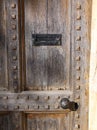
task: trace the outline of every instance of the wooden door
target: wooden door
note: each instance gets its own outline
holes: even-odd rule
[[[88,98],[89,68],[90,46],[91,5],[91,0],[6,0],[1,0],[0,3],[0,130],[77,130],[88,130]]]

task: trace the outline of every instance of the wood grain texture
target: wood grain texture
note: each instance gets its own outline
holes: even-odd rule
[[[9,123],[9,119],[8,115],[0,115],[0,130],[10,130],[9,126],[10,124]]]
[[[10,91],[15,92],[21,91],[20,90],[20,79],[21,81],[20,72],[20,58],[21,60],[20,51],[20,27],[19,29],[20,25],[20,19],[19,15],[20,17],[19,8],[20,10],[19,6],[19,2],[18,0],[12,1],[14,0],[9,0],[5,2],[6,4],[6,22],[7,20],[6,25],[7,29],[6,33],[7,37],[6,35],[7,52],[7,56],[8,58],[7,60],[8,64],[7,62],[8,78],[8,83],[9,87],[8,85]],[[15,8],[12,8],[12,4],[15,4]],[[13,26],[15,26],[14,30],[13,27]],[[16,66],[16,69],[13,68]]]
[[[80,105],[80,106],[79,110],[75,114],[74,112],[73,126],[75,127],[71,129],[73,129],[77,128],[85,130],[88,130],[88,98],[89,90],[88,92],[89,82],[89,70],[90,54],[91,44],[90,40],[90,36],[91,18],[91,0],[82,1],[78,0],[73,0],[72,3],[72,23],[71,28],[72,26],[71,33],[71,44],[72,42],[71,51],[71,57],[72,63],[71,68],[72,66],[72,71],[71,75],[72,79],[71,85],[74,93],[73,97],[75,101],[77,101]],[[78,115],[80,116],[80,119],[76,118],[76,114]],[[80,49],[77,48],[79,47]],[[80,69],[77,68],[79,67]]]
[[[69,1],[66,1],[62,0],[59,2],[58,0],[54,1],[49,0],[44,0],[40,1],[36,0],[37,1],[32,0],[34,1],[25,1],[25,40],[26,60],[26,88],[29,89],[35,90],[39,89],[41,90],[54,89],[64,89],[69,86],[69,80],[70,62],[70,14],[70,8]],[[51,47],[53,46],[45,46],[36,47],[32,46],[32,34],[37,34],[35,33],[42,34],[62,34],[62,46],[57,47],[57,46]]]
[[[20,120],[22,116],[22,114],[18,112],[8,112],[10,113],[1,114],[0,117],[0,130],[18,130],[16,129],[21,130],[22,130],[21,120]]]
[[[31,90],[31,92],[27,91],[29,92],[15,93],[10,93],[6,92],[8,93],[2,92],[0,94],[0,111],[26,111],[31,112],[29,111],[37,112],[35,111],[40,112],[40,111],[43,112],[54,112],[55,110],[55,114],[57,112],[61,113],[60,112],[66,113],[65,112],[61,107],[60,103],[61,99],[70,97],[72,96],[72,92],[68,91],[48,91],[50,92],[46,91],[36,91],[32,92]],[[72,99],[69,100],[72,101]]]
[[[6,15],[5,4],[5,0],[1,0],[0,5],[0,90],[3,90],[8,88],[7,73],[7,52],[6,37]]]
[[[89,121],[88,123],[89,117],[88,115],[89,111],[89,78],[90,74],[89,76],[90,64],[90,59],[91,43],[91,14],[92,10],[91,12],[92,6],[92,0],[85,0],[87,1],[82,0],[82,2],[81,2],[83,6],[82,12],[83,22],[82,24],[81,22],[82,26],[82,42],[83,42],[81,54],[82,56],[82,61],[81,66],[83,66],[81,74],[81,79],[82,77],[81,84],[82,88],[80,89],[82,90],[81,93],[81,97],[82,97],[80,101],[81,105],[80,109],[81,113],[80,111],[81,117],[79,118],[81,118],[80,122],[81,126],[81,129],[85,130],[88,129],[86,130],[90,129],[88,128],[89,124],[88,126]],[[86,3],[83,4],[83,2],[84,2]],[[85,121],[84,123],[82,122]]]
[[[3,0],[0,4],[0,12],[2,20],[0,22],[0,55],[0,75],[2,76],[0,79],[0,87],[4,87],[7,83],[7,75],[8,79],[9,90],[12,92],[18,92],[25,86],[25,90],[29,90],[27,93],[26,91],[23,93],[30,94],[30,98],[36,98],[34,100],[37,106],[37,110],[43,104],[48,102],[42,100],[36,101],[39,96],[37,92],[40,92],[42,95],[42,99],[45,98],[46,93],[48,95],[48,90],[54,90],[49,92],[52,92],[54,98],[56,94],[55,89],[60,90],[65,94],[64,95],[79,103],[80,107],[77,112],[58,113],[56,114],[55,108],[47,113],[46,114],[44,108],[40,111],[37,112],[35,108],[34,111],[28,111],[23,109],[24,114],[17,112],[12,112],[8,114],[0,116],[0,124],[4,124],[1,126],[1,130],[48,130],[72,130],[78,129],[87,130],[88,97],[89,69],[90,45],[90,24],[91,0],[44,0],[38,1],[40,0],[15,0],[16,4],[15,10],[11,8],[11,4],[14,0],[9,0],[4,3],[6,3],[6,23],[7,31],[6,42],[4,42],[5,38],[4,34],[6,29],[3,23],[5,19],[4,18],[3,13],[5,10]],[[62,46],[42,46],[38,47],[32,46],[32,34],[62,34]],[[51,98],[50,100],[52,104],[56,105],[57,100],[59,101],[58,96],[56,102]],[[30,104],[25,102],[29,99],[23,101],[21,96],[19,101],[26,104]],[[16,24],[16,30],[14,31],[11,29],[13,24]],[[18,69],[13,71],[12,66],[16,65]],[[14,100],[13,107],[18,101],[18,97]],[[16,61],[12,60],[14,55],[18,56]],[[17,38],[14,42],[13,40],[13,34],[15,34]],[[13,45],[16,45],[17,49],[13,52]],[[7,57],[8,65],[6,62],[6,52],[8,53]],[[72,92],[72,96],[68,95],[68,91]],[[26,5],[22,8],[19,8],[23,5],[22,1]],[[16,14],[16,19],[13,19],[13,14]],[[80,32],[76,27],[81,26]],[[31,92],[36,90],[37,95]],[[78,2],[82,7],[77,7]],[[13,93],[14,97],[19,94]],[[21,18],[21,12],[24,12],[24,16],[23,14]],[[20,38],[22,42],[22,47],[20,44]],[[7,99],[9,103],[13,100]],[[21,80],[23,82],[21,87],[20,83]],[[14,87],[14,83],[17,90],[15,91]],[[80,49],[76,50],[76,47],[80,47]],[[6,108],[6,98],[4,102]],[[5,121],[8,122],[5,127]],[[31,104],[33,108],[34,103],[31,103]],[[20,63],[21,57],[22,53],[22,60]],[[6,73],[8,68],[8,74]],[[20,74],[22,73],[22,79]],[[44,91],[42,90],[47,90],[47,92]],[[8,94],[8,90],[7,93],[5,96]],[[9,94],[12,96],[12,93]],[[68,89],[67,91],[64,89]],[[18,108],[16,105],[16,109]]]
[[[68,119],[68,115],[60,114],[41,114],[43,115],[39,114],[35,114],[31,115],[33,114],[28,114],[27,117],[27,126],[28,130],[39,130],[37,129],[42,130],[69,130],[68,127],[68,122],[69,124]]]

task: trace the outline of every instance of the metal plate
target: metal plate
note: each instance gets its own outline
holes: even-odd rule
[[[60,34],[32,34],[32,40],[33,42],[31,43],[35,46],[50,46],[57,45],[61,45],[61,43],[62,35]]]

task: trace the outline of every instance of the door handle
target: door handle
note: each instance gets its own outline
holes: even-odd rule
[[[68,109],[72,111],[77,111],[78,107],[79,107],[78,103],[77,103],[73,101],[68,101],[70,100],[66,98],[62,98],[60,102],[60,104],[61,108],[66,109]]]

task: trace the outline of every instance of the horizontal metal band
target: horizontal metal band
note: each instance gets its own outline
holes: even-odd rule
[[[4,92],[0,92],[0,111],[62,111],[62,108],[60,106],[60,100],[63,98],[70,98],[72,96],[72,92],[70,91],[63,91],[59,90],[61,91],[36,91],[32,92],[27,91],[20,93],[16,93]]]

